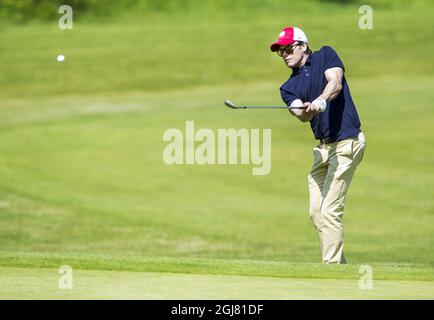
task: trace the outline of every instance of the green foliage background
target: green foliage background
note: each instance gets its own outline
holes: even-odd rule
[[[179,13],[184,14],[199,13],[212,14],[219,11],[246,12],[258,11],[279,12],[283,10],[287,10],[289,14],[296,8],[303,7],[305,2],[320,2],[324,4],[338,5],[345,6],[357,4],[375,4],[376,6],[391,7],[398,6],[406,3],[411,6],[414,1],[392,0],[375,1],[371,0],[364,1],[360,0],[315,0],[299,1],[277,0],[206,0],[202,1],[198,0],[124,0],[120,1],[104,0],[0,0],[0,17],[12,21],[22,22],[32,20],[48,21],[57,17],[57,12],[60,5],[70,5],[78,13],[76,18],[119,17],[120,14],[142,16],[159,13]],[[430,0],[422,0],[427,3]]]

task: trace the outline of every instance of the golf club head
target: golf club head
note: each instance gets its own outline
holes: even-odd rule
[[[235,104],[231,101],[228,99],[227,98],[224,102],[224,104],[228,107],[232,109],[287,109],[290,107],[284,106],[243,106],[245,105],[241,106]],[[294,107],[291,109],[303,109],[306,107]]]
[[[225,105],[230,108],[235,109],[239,109],[234,103],[227,99],[224,101],[224,103]]]

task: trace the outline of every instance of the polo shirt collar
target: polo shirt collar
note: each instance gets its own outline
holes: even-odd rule
[[[311,61],[312,59],[311,54],[309,54],[307,59],[304,65],[305,66],[309,66],[311,65]],[[292,68],[294,73],[298,73],[299,72],[301,68]]]

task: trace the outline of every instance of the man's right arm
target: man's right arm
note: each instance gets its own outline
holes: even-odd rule
[[[311,110],[307,111],[304,109],[292,109],[288,108],[289,112],[294,116],[298,118],[301,122],[305,122],[310,121],[317,112],[318,111]],[[292,102],[290,106],[294,107],[298,107],[303,106],[307,108],[310,104],[310,102],[306,102],[304,103],[299,99],[297,99]]]
[[[303,107],[303,106],[307,108],[310,104],[310,102],[302,102],[297,93],[296,89],[292,86],[290,82],[287,82],[281,86],[280,90],[282,99],[286,104],[287,106],[298,107]],[[304,109],[292,109],[288,108],[289,112],[300,120],[300,121],[305,122],[310,121],[317,112],[311,109],[313,108],[308,108],[308,110]]]

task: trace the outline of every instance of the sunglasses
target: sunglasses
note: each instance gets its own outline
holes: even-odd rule
[[[285,52],[289,55],[292,54],[296,46],[300,45],[300,43],[296,43],[295,45],[292,44],[280,49],[276,51],[279,56],[282,57],[283,57],[283,52]]]

